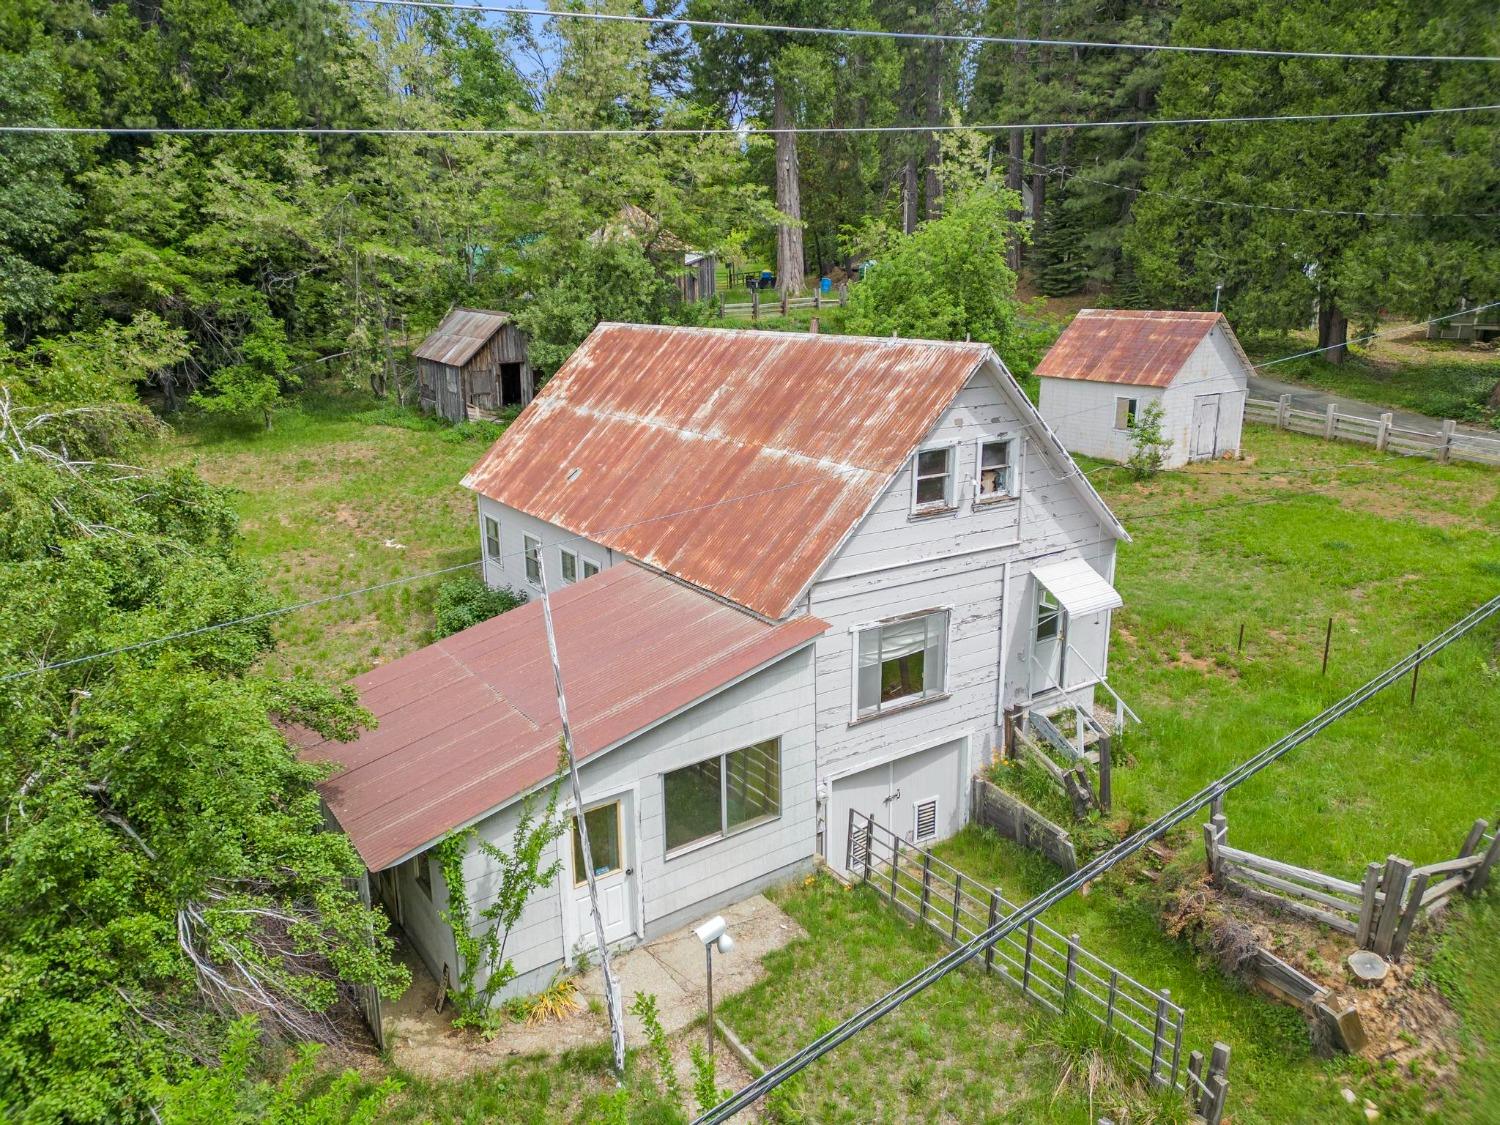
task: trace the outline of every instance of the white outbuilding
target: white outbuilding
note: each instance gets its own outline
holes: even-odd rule
[[[1152,401],[1162,404],[1162,433],[1168,444],[1163,465],[1172,469],[1188,462],[1238,454],[1250,363],[1222,312],[1084,309],[1077,316],[1034,370],[1040,381],[1039,412],[1070,452],[1123,463],[1132,451],[1130,428]]]

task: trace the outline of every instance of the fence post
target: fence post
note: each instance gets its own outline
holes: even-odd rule
[[[1102,811],[1107,812],[1111,810],[1112,804],[1112,779],[1111,736],[1107,735],[1099,741],[1099,803]]]
[[[1277,411],[1277,427],[1284,429],[1287,427],[1291,408],[1291,394],[1284,394],[1279,397]]]
[[[846,844],[846,870],[852,872],[854,865],[854,851],[853,847],[856,811],[852,806],[849,811],[849,817],[848,834]]]
[[[1221,1125],[1227,1094],[1227,1072],[1230,1056],[1230,1047],[1217,1041],[1213,1048],[1209,1065],[1207,1081],[1208,1089],[1199,1110],[1207,1125]]]
[[[839,303],[840,307],[844,307],[847,300],[847,281],[841,281],[839,287]]]
[[[1325,440],[1331,440],[1335,437],[1336,421],[1336,404],[1330,402],[1326,408],[1324,428],[1324,434]]]
[[[1168,991],[1164,989],[1157,997],[1151,1054],[1149,1086],[1160,1089],[1165,1083],[1160,1074],[1160,1066],[1162,1058],[1162,1041],[1167,1015]]]
[[[890,900],[894,906],[897,901],[896,894],[899,871],[901,836],[891,832],[892,840],[892,852],[890,890]]]
[[[1496,833],[1479,866],[1474,869],[1465,887],[1465,893],[1472,896],[1480,892],[1487,884],[1491,871],[1500,855],[1500,828]]]
[[[1376,899],[1381,877],[1381,864],[1373,861],[1367,865],[1361,888],[1361,905],[1355,942],[1358,948],[1364,949],[1369,947],[1376,914]]]
[[[784,318],[788,312],[788,291],[784,286],[780,295],[780,313]]]
[[[1442,422],[1441,441],[1438,458],[1440,463],[1448,463],[1451,458],[1452,446],[1457,423],[1453,420],[1449,419]]]
[[[1328,620],[1325,636],[1325,642],[1322,659],[1321,674],[1326,675],[1331,644],[1331,637],[1333,625],[1333,619],[1331,616]]]
[[[955,872],[954,891],[952,914],[952,926],[951,937],[956,943],[958,936],[961,902],[961,889],[963,877],[962,872]]]
[[[1079,934],[1073,933],[1066,938],[1066,959],[1063,994],[1063,1005],[1065,1009],[1070,1002],[1076,985],[1076,971]]]
[[[1388,445],[1393,419],[1393,413],[1383,413],[1380,417],[1376,437],[1375,446],[1377,451],[1385,451]]]
[[[999,911],[999,894],[997,890],[991,890],[989,894],[989,906],[987,930],[993,930],[998,923]],[[985,972],[989,972],[993,970],[994,954],[994,944],[993,940],[985,949]]]
[[[1472,855],[1488,826],[1484,819],[1480,818],[1475,821],[1464,841],[1456,858],[1463,859]]]
[[[1033,952],[1034,936],[1034,919],[1028,921],[1026,929],[1026,936],[1023,960],[1022,985],[1023,994],[1029,991],[1029,984]]]
[[[1111,969],[1105,1021],[1106,1038],[1113,1034],[1113,1021],[1116,1009],[1118,993],[1118,970]]]
[[[1177,1084],[1179,1074],[1181,1050],[1185,1017],[1185,1012],[1179,1007],[1174,1028],[1172,1064],[1170,1084],[1174,1089]]]
[[[756,287],[749,290],[751,301],[752,321],[758,321],[759,315],[759,289]]]
[[[872,872],[872,855],[874,844],[873,832],[874,826],[873,814],[867,814],[864,859],[864,882],[869,883]]]
[[[1191,1108],[1196,1112],[1201,1106],[1203,1087],[1203,1068],[1204,1058],[1201,1051],[1193,1050],[1189,1055],[1187,1070],[1189,1078],[1187,1086]]]
[[[925,922],[928,911],[930,895],[931,863],[931,855],[929,851],[923,850],[923,861],[922,884],[919,921]]]
[[[1430,877],[1426,872],[1416,876],[1412,884],[1407,908],[1403,913],[1392,940],[1390,956],[1394,959],[1400,959],[1412,928],[1421,910],[1423,896],[1429,883]]]
[[[1375,933],[1374,951],[1384,956],[1390,953],[1392,939],[1402,911],[1404,894],[1413,866],[1410,862],[1393,855],[1387,859],[1383,880],[1384,899]]]

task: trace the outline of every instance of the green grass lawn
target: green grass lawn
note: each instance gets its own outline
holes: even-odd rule
[[[240,517],[243,553],[262,567],[269,588],[283,605],[477,560],[479,552],[473,496],[458,484],[500,431],[493,425],[450,426],[407,411],[380,411],[367,395],[307,395],[277,415],[272,431],[191,416],[178,420],[165,457],[194,464],[207,480],[231,488]],[[281,666],[330,679],[343,679],[416,648],[430,637],[437,578],[401,585],[291,614],[277,622],[278,651],[274,660]]]

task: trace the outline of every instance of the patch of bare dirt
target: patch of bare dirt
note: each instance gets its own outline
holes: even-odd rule
[[[1221,664],[1215,656],[1197,656],[1184,649],[1179,649],[1175,657],[1168,662],[1169,667],[1180,669],[1192,669],[1206,676],[1219,676],[1236,681],[1240,676],[1238,669]]]

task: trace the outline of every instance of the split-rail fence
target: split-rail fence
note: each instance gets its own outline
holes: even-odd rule
[[[1276,400],[1246,399],[1244,420],[1273,425],[1278,428],[1331,440],[1343,440],[1373,445],[1378,451],[1429,457],[1443,463],[1459,460],[1500,466],[1500,435],[1494,438],[1458,430],[1455,420],[1443,420],[1438,432],[1395,425],[1393,413],[1384,413],[1377,419],[1339,412],[1334,404],[1328,404],[1324,411],[1310,411],[1292,407],[1292,395],[1286,394]]]

